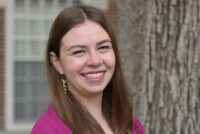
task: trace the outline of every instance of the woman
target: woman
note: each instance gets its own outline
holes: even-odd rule
[[[46,63],[47,77],[53,102],[45,113],[41,116],[32,129],[32,134],[82,134],[126,134],[124,133],[144,134],[143,129],[139,121],[132,116],[132,105],[129,99],[127,88],[123,78],[118,49],[116,39],[112,30],[105,18],[102,12],[95,8],[88,6],[80,5],[63,10],[57,17],[54,22],[49,36],[46,53]]]

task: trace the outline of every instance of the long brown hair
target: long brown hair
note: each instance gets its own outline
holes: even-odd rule
[[[111,80],[103,92],[103,100],[102,105],[103,109],[103,113],[108,123],[112,129],[115,134],[124,134],[132,131],[133,124],[132,117],[132,105],[129,99],[128,91],[124,80],[121,67],[120,60],[116,39],[114,34],[103,13],[99,10],[93,7],[84,5],[78,5],[63,10],[57,17],[54,22],[51,29],[48,41],[46,52],[46,65],[47,77],[53,102],[58,114],[61,119],[71,130],[75,134],[103,134],[104,132],[103,130],[97,122],[87,110],[84,106],[80,104],[70,92],[65,95],[63,88],[60,74],[56,70],[50,60],[49,52],[54,52],[59,59],[60,53],[60,42],[62,38],[70,29],[79,24],[83,23],[88,20],[94,21],[103,27],[107,32],[111,39],[116,59],[115,71]]]

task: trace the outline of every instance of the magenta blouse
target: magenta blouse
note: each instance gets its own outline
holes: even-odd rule
[[[32,129],[32,130],[31,134],[72,134],[71,130],[66,126],[58,116],[56,112],[56,110],[52,103],[48,108],[46,112],[40,117],[38,121],[37,121]],[[133,122],[138,126],[133,127],[138,129],[136,133],[136,130],[133,130],[133,134],[144,134],[144,131],[142,126],[140,122],[140,121],[135,118],[133,118]],[[137,133],[138,131],[140,133]]]

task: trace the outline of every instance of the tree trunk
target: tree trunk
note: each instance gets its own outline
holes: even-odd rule
[[[122,0],[118,0],[119,6],[119,42],[123,66],[129,86],[133,92],[134,98],[134,109],[135,115],[141,119],[147,134],[196,134],[200,133],[200,0],[194,0],[128,0],[125,2]]]

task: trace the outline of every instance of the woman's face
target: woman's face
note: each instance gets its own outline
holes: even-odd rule
[[[74,27],[65,34],[61,40],[60,57],[61,58],[57,58],[53,52],[50,52],[51,60],[59,73],[61,74],[65,74],[68,83],[69,89],[71,93],[78,97],[94,96],[102,92],[110,81],[113,75],[115,67],[115,56],[114,51],[112,47],[111,40],[109,36],[105,30],[97,23],[93,21],[88,20],[82,24],[80,24]]]

